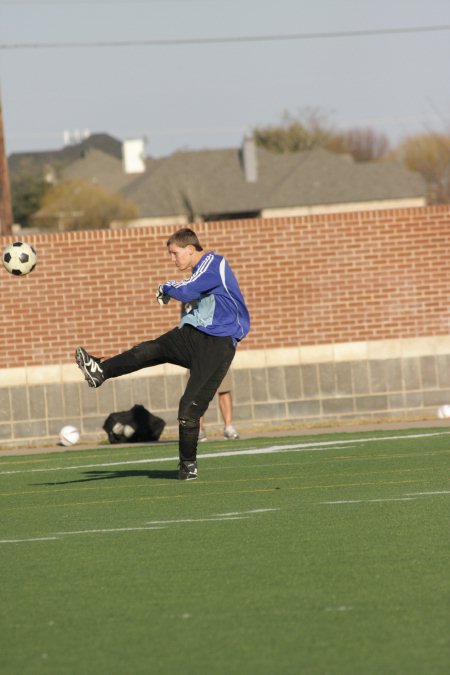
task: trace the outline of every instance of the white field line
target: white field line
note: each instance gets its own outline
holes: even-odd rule
[[[437,495],[450,494],[450,491],[428,491],[426,492],[407,493],[407,496],[415,497],[416,496],[424,496]]]
[[[341,500],[327,501],[317,502],[320,504],[336,505],[343,504],[351,504],[370,503],[381,502],[404,501],[415,501],[417,497],[426,496],[445,495],[449,495],[450,491],[426,491],[428,492],[407,493],[403,496],[399,497],[385,498],[361,499],[355,500]]]
[[[17,543],[39,542],[40,541],[54,541],[58,540],[59,537],[55,536],[49,536],[47,537],[38,537],[26,539],[18,539],[0,540],[0,544]]]
[[[0,544],[19,543],[25,543],[41,541],[56,541],[65,536],[88,534],[98,534],[124,532],[132,532],[146,530],[156,530],[164,528],[153,526],[155,527],[136,527],[122,528],[100,529],[95,529],[75,531],[59,532],[55,533],[46,537],[40,537],[17,539],[10,539],[0,540]]]
[[[90,534],[105,534],[129,532],[135,532],[149,530],[159,530],[174,524],[196,523],[226,521],[233,521],[250,518],[252,515],[280,510],[273,508],[266,508],[264,509],[254,509],[249,511],[218,514],[206,517],[179,519],[175,519],[156,521],[151,521],[144,526],[113,528],[91,529],[71,531],[65,531],[52,533],[47,536],[18,539],[10,539],[0,540],[0,544],[22,543],[26,543],[42,541],[55,541],[67,536]]]
[[[233,512],[214,515],[206,517],[179,519],[156,521],[149,521],[147,525],[154,525],[178,523],[186,523],[201,522],[222,520],[226,520],[247,518],[252,515],[255,514],[270,512],[280,510],[276,508],[266,508],[262,509],[256,509],[243,512]]]
[[[371,503],[383,502],[404,501],[412,501],[416,500],[412,497],[398,497],[394,498],[381,498],[369,499],[349,500],[345,500],[327,501],[319,502],[319,504],[332,505],[350,504]]]
[[[337,447],[348,446],[349,441],[353,444],[366,444],[372,442],[376,442],[417,439],[437,436],[450,435],[450,431],[406,435],[379,437],[373,437],[354,439],[290,444],[286,445],[275,445],[264,448],[206,453],[199,453],[198,459],[210,459],[235,456],[271,454],[289,452],[319,451]],[[151,458],[136,460],[126,460],[111,462],[42,468],[25,469],[0,471],[0,476],[16,474],[74,470],[94,468],[100,468],[166,462],[178,462],[178,456]]]
[[[89,534],[107,533],[120,532],[125,532],[145,530],[162,529],[161,527],[151,526],[145,526],[141,527],[133,527],[111,528],[102,528],[82,530],[72,531],[64,531],[53,533],[58,537],[70,535]]]

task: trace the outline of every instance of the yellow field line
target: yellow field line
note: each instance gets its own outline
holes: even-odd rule
[[[25,496],[37,494],[41,495],[61,493],[72,493],[78,491],[84,492],[98,490],[100,486],[69,487],[49,489],[8,492],[0,493],[0,497]],[[270,481],[275,482],[296,480],[299,476],[270,476],[262,478],[248,478],[232,479],[220,481],[214,481],[214,483],[224,483],[231,482],[236,483]],[[138,485],[134,483],[131,485],[105,485],[101,487],[102,490],[139,489],[148,491],[149,483]],[[408,473],[420,471],[430,471],[434,467],[425,467],[413,469],[396,469],[388,470],[387,473]],[[156,482],[163,479],[154,478],[151,484],[152,488],[157,488],[168,487],[167,483],[167,479],[162,482]],[[113,478],[107,478],[91,479],[91,482],[96,483],[100,481],[118,480],[121,477]],[[362,472],[358,475],[367,475],[381,473],[378,471],[371,471],[367,472]],[[202,480],[199,484],[203,485],[208,481]],[[90,482],[87,478],[86,482]]]
[[[41,508],[57,508],[61,509],[69,507],[86,506],[124,502],[153,500],[182,499],[191,496],[190,492],[185,491],[184,494],[174,494],[158,496],[153,495],[120,499],[110,499],[80,502],[72,502],[53,504],[16,506],[11,508],[4,509],[4,511],[16,511],[22,509]],[[414,484],[424,481],[412,480],[402,480],[400,481],[374,481],[351,483],[341,483],[325,485],[296,486],[282,488],[291,491],[302,491],[343,488],[363,487],[373,485],[391,485]],[[237,481],[213,481],[209,482],[196,483],[195,495],[200,497],[225,494],[248,494],[264,492],[272,492],[280,488],[277,487],[259,488],[244,490],[235,490],[204,492],[198,492],[204,486],[209,487],[212,485],[217,485]],[[270,478],[264,480],[270,480],[278,483],[280,479]],[[240,482],[250,482],[250,480]]]

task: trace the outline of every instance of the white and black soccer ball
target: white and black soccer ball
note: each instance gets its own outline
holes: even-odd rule
[[[2,261],[5,268],[11,275],[21,276],[29,274],[36,267],[37,258],[35,249],[29,244],[25,242],[18,241],[8,245],[3,251],[2,256]]]

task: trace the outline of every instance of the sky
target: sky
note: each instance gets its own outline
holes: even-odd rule
[[[157,158],[179,150],[240,147],[244,136],[256,128],[281,124],[284,113],[301,117],[313,109],[333,129],[368,128],[387,136],[393,146],[407,136],[432,131],[450,133],[450,0],[231,0],[0,0],[0,86],[7,153],[62,149],[65,132],[106,132],[121,140],[144,138],[146,154]]]

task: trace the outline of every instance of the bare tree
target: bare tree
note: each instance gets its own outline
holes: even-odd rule
[[[333,130],[318,110],[314,108],[307,108],[296,117],[286,112],[283,117],[280,125],[264,127],[258,127],[253,130],[253,136],[257,145],[270,151],[279,153],[304,151],[319,147],[325,147],[334,134]]]
[[[387,156],[390,150],[390,145],[387,136],[379,133],[370,128],[355,128],[345,131],[336,133],[329,141],[326,146],[328,150],[333,152],[350,154],[358,162],[364,162],[378,160]]]
[[[120,195],[108,193],[97,185],[80,180],[72,180],[59,183],[50,189],[44,194],[39,211],[32,217],[32,224],[40,230],[67,230],[100,229],[108,228],[112,221],[126,221],[135,218],[137,214],[135,207],[129,203]]]
[[[445,203],[450,203],[450,135],[432,132],[408,137],[396,148],[393,154],[411,170],[419,172],[425,180],[428,188],[428,203],[434,204]]]
[[[25,156],[15,163],[15,171],[11,173],[11,196],[13,213],[15,222],[26,228],[30,225],[32,215],[38,210],[46,191],[52,186],[46,179],[42,167],[38,165],[30,158]]]
[[[325,115],[315,108],[307,108],[296,117],[286,112],[279,125],[255,128],[252,134],[257,145],[270,151],[279,153],[304,151],[318,147],[322,147],[332,152],[350,154],[357,162],[361,162],[377,160],[387,155],[389,148],[389,142],[386,136],[368,128],[356,128],[345,131],[336,131],[327,120]]]

